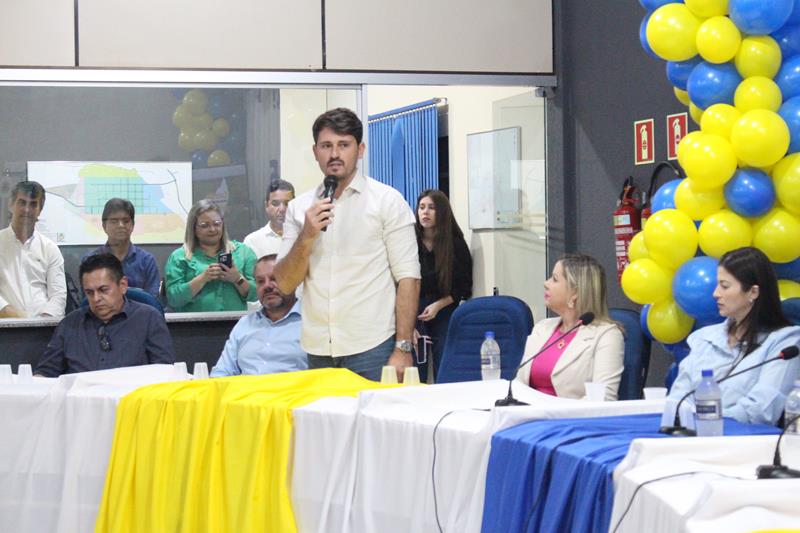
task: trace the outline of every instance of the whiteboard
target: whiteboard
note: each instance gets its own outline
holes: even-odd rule
[[[512,127],[467,135],[468,176],[469,180],[469,229],[495,229],[520,227],[522,219],[521,215],[520,144],[520,127]]]
[[[107,237],[102,227],[101,217],[106,200],[115,197],[131,200],[135,208],[135,225],[131,240],[137,244],[178,244],[183,242],[188,212],[192,205],[192,168],[190,162],[160,162],[32,161],[27,164],[27,179],[38,182],[46,189],[46,200],[36,228],[60,245],[98,245],[106,243]]]

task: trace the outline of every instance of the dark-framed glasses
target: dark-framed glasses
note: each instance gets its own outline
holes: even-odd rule
[[[100,349],[105,352],[109,352],[111,350],[111,346],[109,338],[106,329],[106,325],[101,325],[98,329],[98,338]]]

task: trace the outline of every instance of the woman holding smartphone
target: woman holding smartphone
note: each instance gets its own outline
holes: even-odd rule
[[[247,310],[247,301],[256,300],[256,294],[253,270],[257,258],[250,248],[241,243],[229,239],[220,210],[213,202],[204,199],[194,204],[188,215],[184,244],[170,255],[165,267],[167,300],[169,305],[177,312],[199,312]]]

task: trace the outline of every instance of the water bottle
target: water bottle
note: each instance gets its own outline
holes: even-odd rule
[[[791,420],[800,415],[800,378],[794,381],[794,387],[787,397],[785,405],[785,411],[784,418],[786,426],[785,440],[787,445],[794,449],[800,449],[800,420],[793,421]]]
[[[482,380],[495,380],[500,379],[501,373],[501,367],[500,348],[494,337],[494,332],[488,330],[485,334],[485,339],[482,344],[480,352],[481,356],[481,372]]]
[[[695,423],[697,436],[721,436],[723,433],[723,426],[721,400],[721,393],[718,385],[715,380],[711,369],[704,369],[702,372],[702,379],[695,393]]]

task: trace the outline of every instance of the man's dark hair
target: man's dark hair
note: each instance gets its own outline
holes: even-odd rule
[[[107,269],[115,282],[119,283],[123,275],[122,265],[118,258],[112,254],[108,253],[99,253],[90,255],[81,262],[79,269],[79,277],[82,283],[84,274],[103,269]]]
[[[292,195],[292,197],[296,196],[295,191],[293,184],[285,180],[277,178],[273,180],[270,185],[268,189],[265,201],[269,202],[269,197],[271,193],[281,190],[290,192]]]
[[[324,113],[317,118],[314,123],[312,129],[314,141],[316,144],[319,134],[323,129],[328,128],[340,135],[351,135],[355,137],[357,143],[360,144],[363,136],[363,126],[361,121],[355,113],[349,109],[345,108],[335,108]]]
[[[31,199],[40,199],[40,207],[44,207],[45,200],[46,196],[44,187],[36,181],[29,180],[27,181],[21,181],[15,184],[11,191],[10,196],[13,202],[16,198],[20,192]]]
[[[105,205],[101,217],[103,225],[112,214],[121,211],[125,211],[130,218],[132,223],[135,223],[135,207],[129,200],[120,198],[110,198]]]

